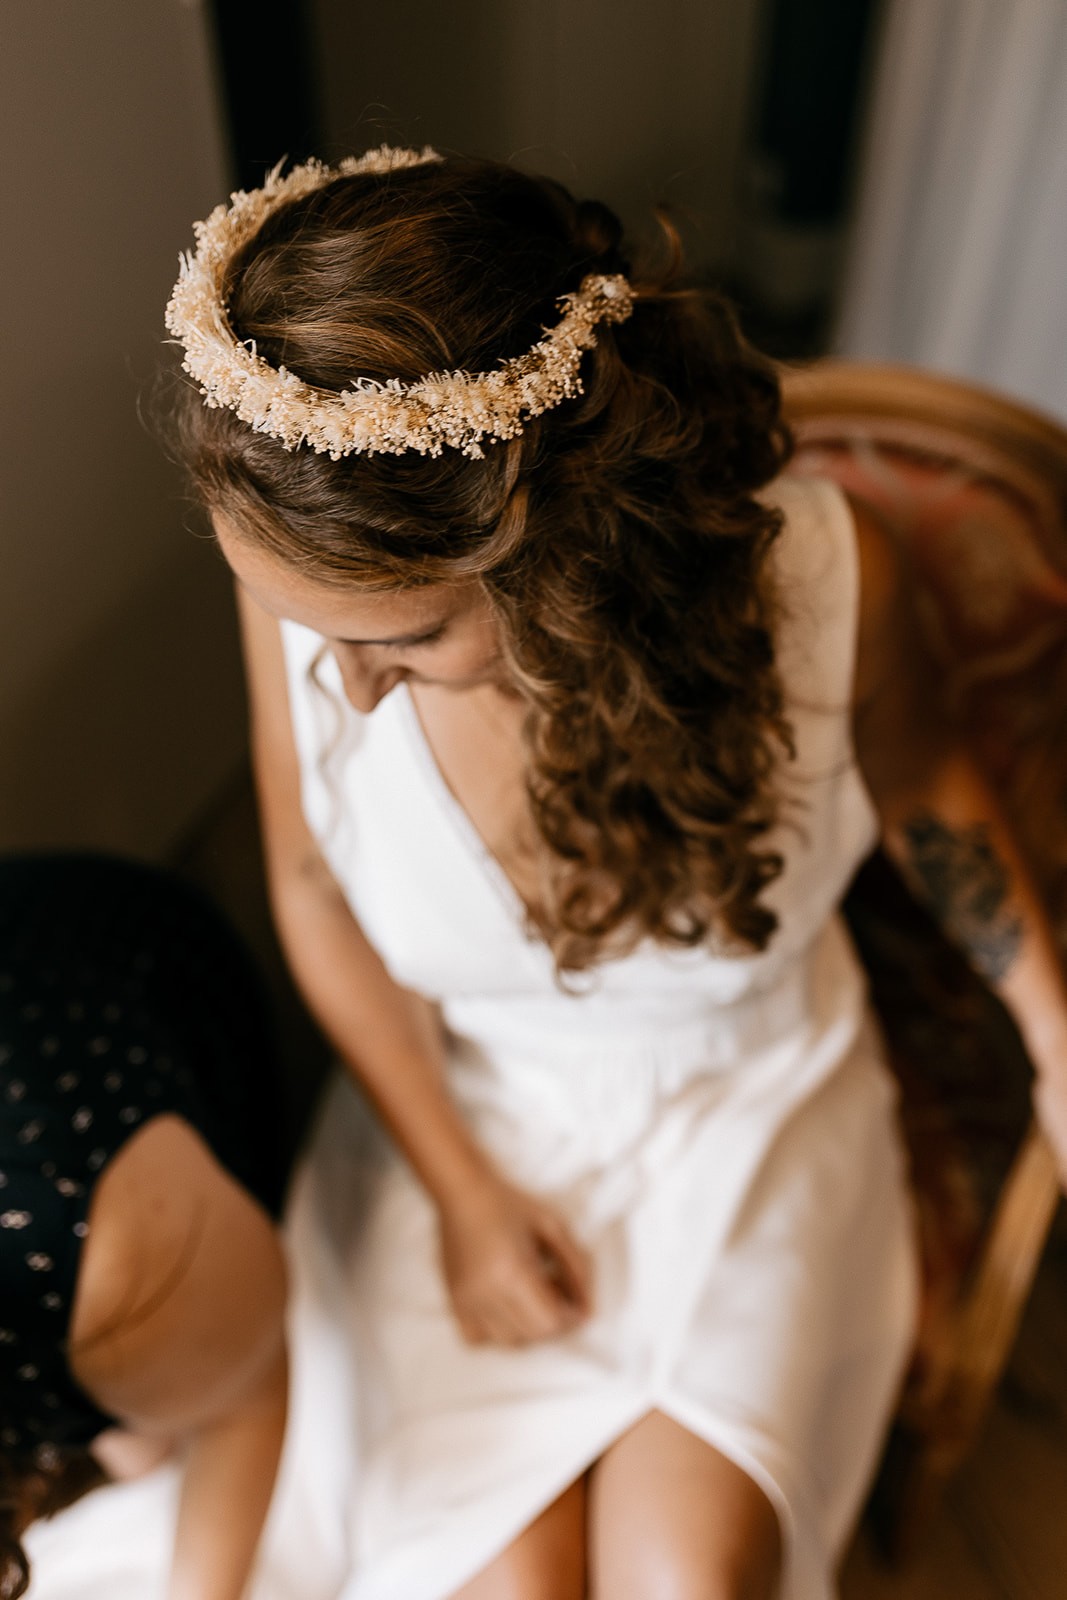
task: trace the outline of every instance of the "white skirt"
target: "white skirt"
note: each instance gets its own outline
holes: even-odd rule
[[[470,1046],[454,1051],[451,1084],[479,1138],[509,1178],[550,1200],[594,1258],[595,1310],[589,1321],[566,1337],[517,1350],[465,1345],[452,1316],[439,1263],[435,1211],[408,1170],[368,1128],[357,1096],[344,1080],[334,1084],[309,1156],[297,1221],[333,1281],[310,1291],[333,1302],[351,1341],[354,1477],[346,1517],[351,1567],[342,1600],[444,1600],[485,1565],[643,1415],[658,1409],[732,1459],[765,1491],[781,1518],[786,1554],[783,1600],[826,1600],[834,1591],[834,1568],[872,1475],[912,1338],[917,1290],[912,1229],[895,1118],[895,1095],[875,1031],[839,1003],[854,958],[834,924],[821,942],[815,988],[834,995],[832,1014],[821,1023],[807,971],[798,1025],[782,1025],[796,996],[765,996],[743,1022],[743,1060],[727,1023],[711,1051],[706,1037],[694,1054],[673,1036],[620,1063],[617,1052],[553,1046],[554,1065]]]

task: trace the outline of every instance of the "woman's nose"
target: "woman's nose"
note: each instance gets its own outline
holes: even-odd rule
[[[364,714],[372,712],[378,704],[405,676],[405,669],[397,666],[377,666],[371,661],[361,657],[354,651],[336,650],[335,654],[346,699],[358,711]]]

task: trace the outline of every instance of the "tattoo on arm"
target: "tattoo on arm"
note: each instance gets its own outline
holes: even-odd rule
[[[990,839],[988,824],[981,822],[956,830],[931,813],[918,813],[904,825],[910,869],[946,932],[962,948],[978,971],[991,983],[1003,978],[1014,961],[1022,941],[1024,925],[1008,906],[1009,873]]]

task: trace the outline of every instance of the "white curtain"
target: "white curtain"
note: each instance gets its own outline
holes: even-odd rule
[[[888,0],[882,43],[876,70],[853,242],[835,347],[843,355],[916,364],[987,383],[1067,419],[1067,0]]]

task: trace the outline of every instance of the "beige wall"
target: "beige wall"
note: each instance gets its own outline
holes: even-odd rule
[[[206,543],[189,535],[178,479],[138,420],[137,405],[159,362],[163,307],[194,218],[205,214],[227,188],[203,15],[193,0],[44,0],[5,8],[0,111],[5,167],[2,360],[3,444],[0,492],[0,847],[64,843],[98,845],[159,855],[195,819],[239,758],[242,740],[241,694],[228,587],[221,565]]]
[[[763,0],[426,0],[364,6],[346,0],[313,0],[324,86],[328,155],[336,157],[385,138],[516,160],[616,206],[633,226],[640,228],[654,202],[667,199],[687,214],[693,245],[705,265],[721,271],[731,265],[736,233],[735,185],[740,145],[747,126],[753,66],[764,9]]]

